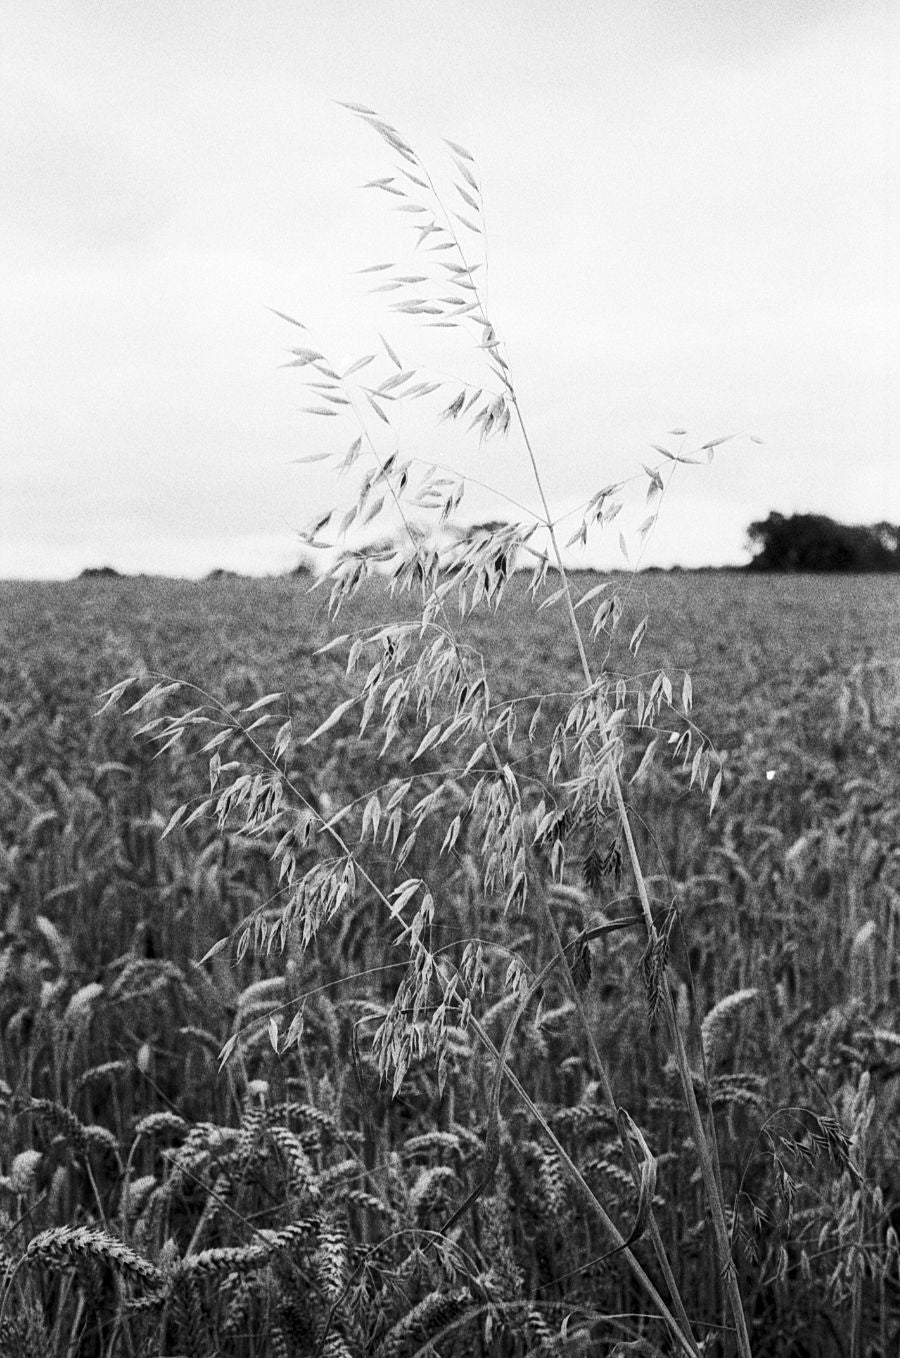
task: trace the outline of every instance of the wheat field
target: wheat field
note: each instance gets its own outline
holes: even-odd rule
[[[126,674],[179,674],[233,710],[283,690],[297,728],[312,731],[352,689],[337,653],[314,654],[339,630],[306,579],[186,581],[127,579],[0,585],[0,1024],[0,1260],[4,1273],[0,1344],[3,1354],[361,1355],[586,1353],[669,1350],[621,1258],[612,1256],[562,1166],[567,1156],[626,1236],[634,1216],[634,1186],[558,975],[519,1020],[508,1060],[535,1108],[502,1095],[494,1173],[470,1208],[456,1212],[480,1177],[495,1077],[465,1026],[452,1026],[439,1077],[425,1039],[396,1097],[380,1078],[371,1038],[396,989],[395,924],[364,891],[306,946],[290,933],[283,949],[208,949],[278,901],[270,835],[248,836],[202,817],[161,837],[176,805],[203,793],[204,772],[182,742],[156,756],[117,708],[96,717],[98,695]],[[736,1267],[756,1353],[895,1354],[900,1332],[898,1134],[900,1106],[900,663],[900,592],[890,580],[648,572],[622,581],[627,610],[652,617],[639,667],[692,671],[695,719],[727,759],[715,815],[676,767],[659,762],[628,789],[654,900],[679,906],[667,964],[693,1065],[703,1044]],[[715,1258],[666,1044],[649,1024],[629,889],[616,870],[592,879],[575,857],[550,892],[567,947],[593,919],[584,996],[620,1104],[640,1127],[656,1158],[653,1204],[702,1353],[728,1353]],[[430,946],[437,952],[479,941],[483,1030],[499,1047],[512,1012],[503,974],[523,938],[545,964],[553,953],[533,910],[513,916],[482,891],[477,841],[463,832],[443,858],[426,830],[409,857],[439,899]],[[514,579],[502,614],[472,612],[460,635],[493,661],[497,693],[565,695],[579,687],[578,657],[552,614],[531,614],[524,586]],[[340,722],[315,746],[298,748],[292,775],[323,814],[407,772],[415,725],[384,759]],[[376,580],[351,599],[339,621],[343,633],[404,610]],[[645,1234],[631,1246],[652,1279],[658,1272]],[[609,666],[634,674],[639,662],[613,653]]]

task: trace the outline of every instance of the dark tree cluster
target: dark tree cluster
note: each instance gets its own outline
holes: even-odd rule
[[[754,570],[841,572],[890,572],[900,570],[900,526],[884,522],[871,525],[844,525],[823,515],[803,514],[787,516],[772,511],[766,519],[751,524],[747,533],[751,549],[755,553],[748,568]]]
[[[84,579],[107,579],[120,578],[121,573],[112,566],[106,565],[97,567],[88,567],[82,570],[79,578]]]

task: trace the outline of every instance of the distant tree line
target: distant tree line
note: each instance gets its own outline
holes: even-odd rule
[[[900,526],[882,522],[872,525],[848,525],[837,522],[823,515],[801,514],[785,516],[773,510],[766,519],[752,523],[748,530],[749,545],[755,553],[748,568],[752,570],[844,572],[900,572]]]
[[[832,572],[900,572],[900,526],[885,521],[870,525],[845,525],[823,515],[807,514],[784,515],[774,510],[766,518],[749,525],[748,540],[753,556],[746,569],[755,571]],[[461,542],[496,533],[511,527],[506,521],[489,520],[468,526],[464,533],[456,533]],[[390,556],[398,546],[394,540],[387,538],[367,545],[366,554],[375,558]],[[111,566],[88,567],[81,572],[82,579],[118,578],[120,573]],[[312,562],[304,558],[289,573],[295,576],[313,578]],[[239,578],[235,572],[219,568],[208,573],[207,580]]]

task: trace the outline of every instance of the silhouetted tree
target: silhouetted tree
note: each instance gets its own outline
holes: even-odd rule
[[[766,519],[751,524],[748,531],[750,547],[756,552],[748,568],[758,570],[844,572],[883,572],[900,570],[900,527],[883,522],[870,526],[841,524],[823,515],[800,514],[787,517],[773,510]]]

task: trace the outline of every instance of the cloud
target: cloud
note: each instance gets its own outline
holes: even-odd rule
[[[277,3],[106,8],[33,0],[4,42],[2,155],[6,221],[0,265],[4,435],[17,463],[0,468],[1,535],[33,563],[27,543],[99,549],[197,561],[189,542],[222,541],[222,560],[239,536],[263,546],[310,515],[331,493],[325,476],[290,471],[290,458],[323,445],[324,429],[301,420],[298,376],[276,370],[289,337],[264,306],[300,314],[337,363],[366,350],[384,327],[403,352],[453,373],[466,363],[381,311],[349,271],[381,259],[402,258],[413,237],[377,197],[353,186],[392,167],[386,148],[329,100],[362,97],[396,118],[410,135],[448,131],[477,153],[487,194],[491,308],[506,338],[554,503],[567,508],[572,489],[629,474],[668,429],[683,424],[703,438],[736,430],[763,434],[767,449],[730,455],[696,476],[684,507],[715,560],[739,556],[745,523],[772,508],[814,507],[880,518],[895,480],[897,411],[888,366],[898,287],[889,262],[899,186],[888,143],[892,87],[885,5],[858,0],[778,4],[571,5],[564,25],[551,5],[472,4],[429,10],[427,34],[414,5],[337,7],[325,22],[317,5]],[[462,452],[469,469],[526,499],[534,495],[514,449]],[[408,421],[402,437],[418,452],[441,447]]]
[[[4,168],[3,232],[8,248],[21,257],[36,259],[107,256],[110,252],[144,250],[156,243],[171,220],[175,205],[173,166],[165,162],[146,131],[122,121],[106,121],[64,90],[48,88],[49,83],[22,74],[4,84],[5,111],[0,155]]]

